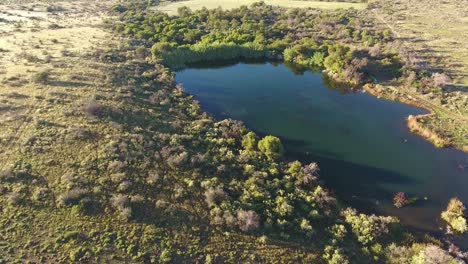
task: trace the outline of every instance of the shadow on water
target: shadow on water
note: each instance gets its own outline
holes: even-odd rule
[[[375,207],[375,201],[387,201],[393,198],[393,194],[384,188],[379,187],[379,185],[390,184],[416,184],[416,180],[388,170],[356,164],[347,161],[333,153],[322,152],[320,156],[312,153],[306,153],[294,151],[299,146],[306,144],[306,142],[282,138],[287,154],[288,159],[296,159],[305,164],[312,162],[317,162],[321,170],[321,179],[325,185],[333,191],[339,192],[340,196],[359,209],[369,211],[369,207]]]
[[[279,65],[278,61],[261,59],[231,59],[227,60],[218,61],[214,64],[209,62],[197,62],[188,64],[187,67],[191,69],[220,69],[232,66],[234,66],[240,63],[245,63],[253,65],[264,65],[270,63],[273,65]]]

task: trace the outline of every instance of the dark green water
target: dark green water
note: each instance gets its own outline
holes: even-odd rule
[[[320,73],[305,72],[301,74],[296,74],[284,65],[239,63],[234,65],[218,67],[191,68],[178,72],[176,78],[185,88],[186,92],[193,94],[205,110],[220,119],[229,118],[244,121],[247,127],[261,134],[271,134],[280,137],[285,145],[288,158],[295,158],[305,161],[317,161],[321,168],[321,178],[328,187],[336,192],[343,201],[365,211],[381,213],[398,216],[403,222],[416,228],[439,233],[440,223],[437,219],[451,197],[457,196],[468,204],[468,167],[463,169],[468,163],[468,154],[448,149],[438,149],[422,139],[410,133],[405,124],[405,118],[410,114],[423,114],[424,110],[398,103],[382,100],[362,92],[348,92],[344,89],[331,88],[325,84]],[[397,209],[391,203],[393,193],[403,191],[414,197],[427,197],[408,207]]]

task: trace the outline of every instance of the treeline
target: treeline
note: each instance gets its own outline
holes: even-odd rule
[[[202,62],[208,62],[224,60],[241,59],[255,59],[268,57],[269,52],[266,47],[260,44],[250,42],[242,44],[213,42],[215,43],[199,43],[192,45],[187,45],[173,48],[169,43],[158,43],[154,45],[151,50],[153,57],[157,58],[161,58],[164,64],[174,69],[182,68],[191,63]]]
[[[299,64],[303,66],[325,69],[336,79],[358,84],[370,81],[372,76],[376,74],[373,69],[387,67],[389,75],[398,76],[400,72],[400,62],[392,51],[380,52],[376,57],[367,52],[374,47],[378,47],[391,39],[391,34],[388,30],[380,31],[366,26],[367,22],[360,17],[358,11],[351,9],[325,12],[312,9],[285,9],[268,6],[261,2],[249,6],[225,11],[221,9],[192,11],[185,7],[178,9],[179,16],[168,16],[167,14],[150,12],[141,7],[137,8],[122,7],[116,8],[121,14],[121,22],[115,23],[114,30],[146,41],[152,48],[153,58],[172,68],[180,68],[194,62],[227,59],[261,58],[278,59]]]

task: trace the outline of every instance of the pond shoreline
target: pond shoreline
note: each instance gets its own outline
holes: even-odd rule
[[[429,114],[413,115],[408,115],[406,122],[407,128],[413,133],[423,138],[428,141],[437,148],[451,148],[468,153],[468,146],[459,147],[451,143],[449,139],[443,135],[424,125],[425,119],[436,116],[435,110],[423,103],[417,101],[409,95],[409,99],[400,95],[396,95],[384,88],[379,88],[383,86],[379,83],[364,83],[361,87],[366,92],[378,98],[382,98],[387,100],[399,102],[422,109],[427,110]],[[239,62],[258,63],[270,62],[275,63],[289,64],[303,70],[311,70],[310,67],[296,63],[285,62],[283,58],[269,57],[264,58],[248,59],[250,58],[235,59],[219,60],[220,65],[224,66],[235,64]],[[346,80],[337,78],[332,74],[325,70],[322,72],[337,83],[345,83],[353,87],[358,87],[359,85]],[[203,67],[203,65],[210,62],[197,62],[188,64],[176,71],[178,71],[186,68]]]
[[[387,100],[400,102],[408,105],[413,106],[429,111],[429,114],[415,115],[408,115],[406,124],[409,130],[413,133],[419,136],[432,143],[435,147],[440,148],[451,148],[459,150],[468,153],[468,149],[464,147],[462,148],[458,148],[452,144],[448,138],[435,131],[424,125],[424,119],[432,117],[436,115],[436,114],[432,108],[422,103],[418,102],[413,99],[406,98],[401,96],[394,95],[377,88],[380,84],[365,84],[362,88],[363,90],[372,95]]]

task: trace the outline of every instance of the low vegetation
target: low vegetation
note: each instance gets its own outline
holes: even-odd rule
[[[320,183],[319,166],[315,163],[306,164],[287,159],[280,138],[269,135],[261,137],[250,131],[240,122],[232,120],[216,120],[201,110],[200,106],[176,84],[173,74],[157,51],[168,49],[173,51],[193,49],[204,35],[212,43],[232,35],[236,47],[261,44],[268,49],[268,54],[282,55],[288,46],[301,51],[294,58],[302,56],[308,60],[321,61],[317,48],[324,54],[323,66],[338,69],[356,65],[347,57],[351,48],[340,42],[331,43],[300,36],[298,24],[289,30],[287,24],[290,13],[304,24],[307,16],[301,12],[318,12],[310,10],[282,10],[259,4],[237,10],[239,14],[222,11],[201,11],[176,18],[146,10],[147,3],[113,6],[123,20],[105,30],[96,21],[77,25],[86,18],[98,16],[111,9],[112,2],[83,1],[80,7],[66,6],[67,11],[78,7],[77,16],[83,20],[65,18],[60,24],[66,30],[80,32],[81,38],[65,39],[50,44],[69,46],[76,52],[70,54],[57,51],[49,64],[44,66],[41,61],[28,62],[34,71],[17,72],[15,76],[10,76],[24,61],[9,67],[2,83],[1,103],[10,111],[2,117],[0,164],[0,262],[75,263],[398,263],[456,262],[462,256],[450,255],[436,239],[405,230],[395,218],[364,214],[342,204]],[[262,34],[274,33],[291,40],[290,45],[283,46],[280,39],[244,38],[243,27],[251,34],[249,27],[260,29]],[[184,39],[192,19],[203,19],[213,16],[214,25],[204,22],[203,34]],[[218,26],[226,19],[216,20],[216,16],[233,16],[238,24],[244,16],[247,22],[219,33]],[[356,41],[362,45],[362,39],[386,38],[383,32],[364,33],[361,27]],[[317,13],[318,21],[347,17],[346,10],[334,13]],[[35,28],[44,30],[45,35],[36,35],[44,43],[56,29],[46,26]],[[306,42],[318,41],[311,55],[298,47]],[[267,20],[262,28],[259,15],[268,18],[278,18],[283,25]],[[92,44],[94,35],[97,41],[82,53],[79,45]],[[110,33],[111,27],[129,36],[121,37]],[[343,27],[348,27],[352,19],[344,18]],[[53,13],[63,9],[54,4]],[[103,9],[101,14],[87,12]],[[155,33],[154,25],[163,27]]]
[[[464,233],[468,231],[468,225],[465,216],[465,209],[466,209],[462,202],[457,198],[452,198],[449,202],[446,211],[442,212],[441,216],[443,220],[447,222],[451,228],[457,232],[462,233]]]

